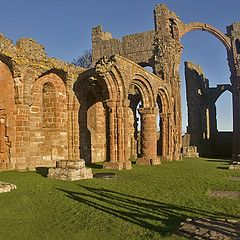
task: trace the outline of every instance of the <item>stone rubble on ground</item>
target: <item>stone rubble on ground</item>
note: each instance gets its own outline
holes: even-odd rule
[[[232,219],[216,219],[200,218],[190,219],[192,218],[187,218],[184,223],[183,221],[180,227],[178,231],[177,230],[177,235],[179,235],[193,239],[206,240],[204,239],[219,240],[239,240],[240,238],[240,221],[239,221]]]
[[[52,168],[49,168],[48,174],[48,178],[52,178],[70,181],[72,181],[84,179],[88,179],[93,178],[93,176],[92,169],[88,168],[85,167],[85,161],[83,160],[61,160],[56,162],[56,167]]]
[[[233,162],[229,167],[230,170],[240,170],[240,162],[236,161],[233,161]]]
[[[17,186],[13,184],[0,181],[0,193],[9,192],[13,189],[16,189],[17,187]]]

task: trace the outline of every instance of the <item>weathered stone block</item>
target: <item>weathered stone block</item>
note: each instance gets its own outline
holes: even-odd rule
[[[121,162],[106,162],[103,164],[103,168],[107,169],[111,169],[122,170],[123,168],[123,163]]]
[[[64,160],[60,160],[62,161],[58,161],[56,164],[57,167],[51,168],[49,168],[48,173],[48,177],[58,179],[72,181],[84,179],[88,179],[93,178],[92,169],[89,169],[85,168],[85,164],[84,160],[70,160],[72,161]]]
[[[240,163],[238,164],[231,164],[229,167],[230,170],[240,170]]]
[[[57,161],[56,166],[57,168],[68,169],[77,169],[84,168],[85,166],[85,161],[83,160],[60,160],[62,161]]]
[[[197,151],[197,147],[195,146],[189,146],[185,147],[182,147],[182,156],[185,157],[192,158],[199,157],[199,153]]]

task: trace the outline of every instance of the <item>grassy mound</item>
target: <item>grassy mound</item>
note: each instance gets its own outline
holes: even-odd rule
[[[16,184],[18,188],[9,193],[0,194],[0,240],[21,239],[27,240],[44,239],[78,239],[82,240],[95,239],[117,239],[145,239],[185,239],[178,236],[173,235],[180,223],[188,217],[231,218],[239,218],[240,199],[216,198],[208,196],[209,190],[223,190],[240,191],[240,181],[234,181],[229,177],[240,176],[240,171],[227,170],[228,160],[197,158],[199,159],[187,159],[177,162],[165,162],[157,166],[141,166],[133,165],[133,169],[129,171],[113,171],[100,169],[101,165],[93,164],[95,173],[106,172],[115,172],[117,176],[112,179],[96,179],[68,182],[46,178],[47,169],[39,168],[37,172],[0,172],[0,181]]]

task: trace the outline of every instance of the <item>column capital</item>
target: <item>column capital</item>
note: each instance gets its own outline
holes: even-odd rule
[[[152,114],[157,115],[158,113],[158,108],[154,107],[155,108],[139,108],[138,110],[141,115],[150,114]]]
[[[105,100],[104,103],[105,103],[107,107],[112,108],[116,107],[116,101],[112,100]]]

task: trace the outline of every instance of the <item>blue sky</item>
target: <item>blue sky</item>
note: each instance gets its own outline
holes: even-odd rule
[[[76,0],[42,0],[38,1],[30,0],[0,0],[1,6],[1,10],[0,19],[1,23],[0,32],[15,42],[18,38],[29,37],[37,41],[45,47],[48,56],[58,58],[66,61],[70,61],[80,55],[83,50],[91,48],[91,28],[98,25],[103,25],[103,29],[112,33],[114,37],[120,38],[124,35],[151,30],[154,26],[153,13],[154,6],[159,3],[165,3],[172,10],[186,23],[193,21],[198,21],[210,24],[222,31],[226,33],[226,26],[234,22],[240,21],[240,0],[165,0],[160,1],[152,0],[123,0],[119,1],[111,0],[90,0],[86,1]],[[222,83],[229,83],[229,71],[227,63],[227,58],[225,49],[219,41],[208,33],[195,31],[187,34],[182,40],[184,48],[182,62],[188,60],[201,65],[212,87]],[[226,93],[222,96],[216,104],[221,107],[218,111],[219,124],[219,128],[226,130],[231,128],[231,95]],[[186,124],[186,104],[183,99],[183,107],[184,127]],[[183,78],[183,66],[182,64],[180,70]],[[184,80],[182,86],[185,91]]]

